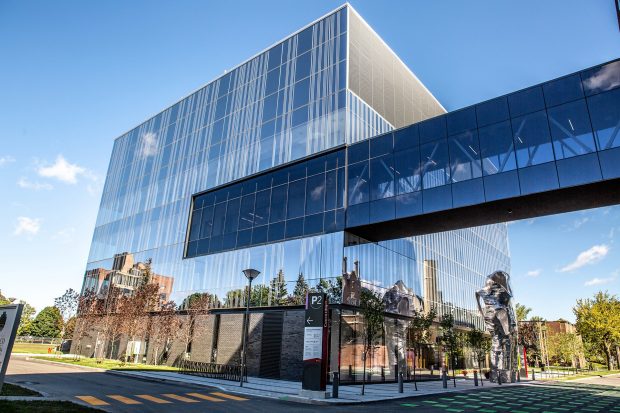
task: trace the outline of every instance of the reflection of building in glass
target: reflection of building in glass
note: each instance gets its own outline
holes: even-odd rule
[[[159,285],[159,297],[162,304],[168,302],[172,291],[174,279],[173,277],[161,275],[150,272],[149,268],[152,263],[138,262],[134,262],[133,254],[125,252],[119,254],[115,254],[113,260],[112,268],[108,270],[101,268],[86,271],[83,290],[91,289],[101,295],[106,296],[111,285],[115,285],[123,293],[130,294],[143,283],[151,283]]]
[[[482,286],[487,275],[497,270],[511,271],[505,223],[371,243],[346,229],[464,205],[481,200],[480,188],[494,200],[514,193],[520,179],[515,158],[516,147],[520,167],[547,168],[552,145],[541,146],[537,128],[548,119],[535,96],[488,102],[461,118],[444,117],[445,110],[415,76],[349,5],[345,5],[255,56],[115,140],[85,275],[84,289],[97,288],[114,279],[129,289],[141,270],[136,264],[152,258],[152,271],[164,286],[166,297],[180,305],[193,293],[209,293],[216,308],[204,321],[201,340],[174,348],[178,355],[192,348],[192,360],[229,363],[238,355],[240,321],[234,309],[245,305],[246,280],[241,270],[252,267],[262,272],[254,282],[249,303],[255,308],[250,331],[273,340],[250,351],[260,363],[249,370],[255,374],[268,375],[260,366],[298,366],[301,355],[301,313],[298,307],[309,288],[328,292],[332,304],[341,301],[343,259],[359,263],[360,284],[385,296],[393,314],[380,358],[385,366],[393,362],[403,319],[412,308],[437,308],[440,313],[453,313],[459,327],[484,326],[475,306],[474,292]],[[593,122],[611,157],[620,143],[610,124],[619,119],[610,102],[616,102],[618,88],[592,97],[599,109]],[[357,343],[355,310],[342,304],[341,334],[332,334],[332,342],[356,360],[360,353],[343,348]],[[522,119],[513,121],[519,133],[514,139],[508,101]],[[588,136],[581,134],[562,142],[585,152],[576,141]],[[277,360],[263,363],[261,356],[270,357],[281,350]],[[436,361],[430,349],[424,356],[430,365]],[[555,130],[559,139],[568,132],[565,128]],[[284,306],[283,314],[273,312],[272,306]],[[548,92],[561,104],[567,98]],[[552,117],[562,123],[565,116],[557,113]],[[283,367],[277,374],[292,374]]]

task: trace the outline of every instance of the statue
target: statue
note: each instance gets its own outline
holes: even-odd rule
[[[389,289],[385,293],[383,297],[383,301],[385,304],[385,310],[386,312],[409,316],[415,311],[423,312],[424,306],[422,299],[416,295],[414,291],[406,286],[402,280],[399,280]]]
[[[476,293],[476,300],[480,311],[484,319],[486,328],[490,333],[492,338],[491,355],[491,366],[490,381],[495,382],[500,378],[502,382],[514,382],[516,377],[517,363],[517,322],[512,301],[512,293],[509,282],[509,275],[502,271],[497,271],[487,277],[485,286]],[[484,309],[480,302],[481,297],[484,304]]]

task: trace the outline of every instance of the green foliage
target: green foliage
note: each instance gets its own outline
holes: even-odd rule
[[[382,335],[383,331],[385,305],[383,301],[377,293],[363,288],[360,295],[360,309],[364,319],[364,328],[363,332],[365,353],[371,350],[376,340]]]
[[[0,290],[0,305],[6,305],[11,304],[12,301],[5,297]]]
[[[72,317],[65,323],[65,327],[63,337],[65,339],[72,339],[73,336],[75,331],[76,321],[76,316]]]
[[[43,309],[35,318],[30,329],[30,334],[37,337],[51,337],[55,338],[59,337],[63,326],[63,321],[59,310],[55,307],[48,306]]]
[[[287,295],[288,295],[285,278],[282,269],[280,269],[276,277],[270,281],[269,291],[271,299],[271,305],[275,305],[279,306],[287,304]]]
[[[445,347],[447,352],[450,356],[450,363],[454,363],[454,357],[459,348],[458,343],[459,339],[454,329],[454,319],[453,314],[449,313],[442,316],[440,322],[440,326],[442,334],[440,338],[441,341]]]
[[[197,292],[188,296],[183,300],[181,304],[180,309],[186,310],[195,309],[199,307],[205,309],[217,307],[221,306],[221,304],[217,296],[217,295],[206,292],[203,293]],[[228,292],[227,297],[228,299]]]
[[[261,284],[256,284],[258,285],[253,286],[250,298],[250,305],[255,307],[260,306],[264,306],[268,305],[268,301],[270,292],[270,288],[265,285]],[[246,290],[247,292],[247,287]]]
[[[427,314],[414,310],[410,321],[408,327],[409,328],[408,335],[410,343],[415,349],[419,349],[421,345],[427,343],[430,335],[430,329],[437,314],[435,309],[431,308]]]
[[[32,322],[33,322],[36,311],[34,307],[33,307],[24,301],[19,302],[24,305],[22,312],[20,323],[18,328],[17,335],[20,336],[31,335]]]
[[[612,369],[612,349],[616,346],[620,345],[620,302],[617,297],[606,292],[598,292],[593,299],[586,299],[578,300],[576,305],[573,309],[576,319],[576,327],[578,332],[587,344],[586,347],[598,347],[606,356],[608,369]]]
[[[552,365],[570,366],[577,361],[580,354],[583,354],[583,346],[577,335],[572,333],[559,333],[548,336],[548,347],[549,357]]]
[[[76,291],[71,288],[70,287],[63,295],[54,299],[54,307],[58,308],[64,320],[67,320],[73,316],[77,310],[79,295]]]
[[[491,347],[491,338],[486,335],[483,331],[474,328],[474,329],[466,333],[466,342],[473,351],[479,366],[481,368],[484,360],[486,359],[486,355],[490,353]]]
[[[526,306],[516,302],[515,309],[517,320],[518,321],[523,321],[527,320],[529,314],[532,310],[531,308],[527,307]]]
[[[329,303],[340,303],[342,294],[342,277],[340,276],[333,280],[321,279],[316,288],[317,291],[327,294],[328,299]]]
[[[296,282],[295,288],[294,288],[292,300],[294,304],[300,305],[305,303],[305,298],[309,290],[309,286],[305,280],[303,273],[300,273]]]

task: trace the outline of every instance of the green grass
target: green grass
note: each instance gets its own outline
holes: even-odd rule
[[[580,379],[592,377],[604,376],[616,374],[620,374],[620,370],[602,370],[598,371],[593,371],[589,373],[565,376],[561,376],[558,378],[553,378],[553,380],[560,380],[564,381]]]
[[[48,349],[52,347],[52,352],[55,352],[56,345],[47,344],[29,343],[14,343],[13,350],[12,348],[12,353],[21,353],[44,354],[48,354]]]
[[[37,356],[36,359],[46,360],[50,361],[66,363],[71,365],[100,368],[108,370],[138,370],[161,371],[172,371],[177,372],[179,368],[162,365],[156,366],[157,365],[122,363],[117,360],[104,359],[99,361],[93,358],[81,358],[77,360],[72,358],[42,357]]]
[[[64,401],[10,401],[0,400],[0,412],[7,413],[92,413],[101,412],[101,410],[91,408]]]
[[[4,383],[2,387],[2,391],[0,392],[0,396],[41,396],[41,394],[35,391],[30,390],[20,386],[8,383]]]

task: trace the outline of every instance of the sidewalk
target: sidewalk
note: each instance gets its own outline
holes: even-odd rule
[[[398,383],[388,383],[366,384],[365,396],[361,396],[361,385],[348,385],[339,387],[339,398],[321,399],[316,399],[300,396],[301,383],[289,381],[248,377],[248,382],[241,387],[238,382],[187,375],[171,372],[123,371],[109,371],[113,374],[127,375],[148,380],[181,382],[187,384],[213,386],[227,392],[255,396],[312,404],[351,404],[398,399],[443,393],[458,392],[494,388],[499,386],[485,380],[483,387],[475,387],[473,379],[457,378],[455,388],[451,379],[448,383],[448,388],[443,390],[442,381],[418,382],[418,391],[415,391],[413,383],[405,383],[403,393],[398,393]],[[500,386],[512,386],[530,382],[524,380],[520,383],[503,384]],[[331,392],[333,387],[329,384],[326,391]]]

